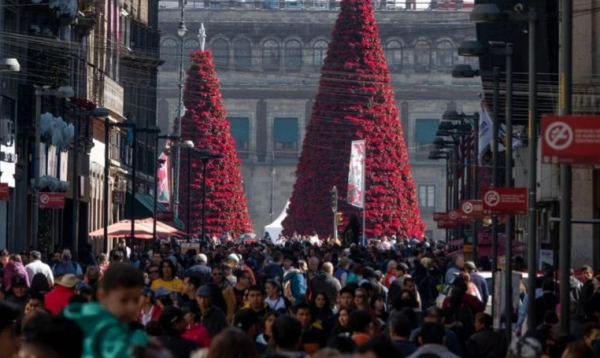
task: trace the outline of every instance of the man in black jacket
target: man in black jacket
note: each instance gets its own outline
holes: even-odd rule
[[[225,313],[220,309],[212,304],[212,291],[209,286],[201,286],[196,293],[196,301],[201,312],[201,324],[206,327],[212,339],[213,338],[224,329],[227,327],[227,323]]]
[[[583,286],[581,290],[580,298],[579,303],[580,315],[584,317],[589,317],[594,314],[590,309],[590,302],[593,295],[595,291],[594,278],[594,272],[592,268],[588,265],[584,265],[581,269],[581,274],[583,278]]]
[[[476,333],[471,336],[465,343],[466,354],[465,358],[504,358],[506,355],[508,347],[505,335],[496,331],[492,328],[493,320],[491,316],[485,313],[478,313],[475,317],[475,325]]]

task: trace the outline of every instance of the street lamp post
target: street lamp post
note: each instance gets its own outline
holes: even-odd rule
[[[177,33],[181,40],[180,43],[179,82],[178,86],[179,90],[178,117],[175,136],[181,137],[181,133],[183,112],[184,67],[184,38],[188,30],[185,24],[185,10],[186,0],[180,0],[181,14],[181,19],[177,31]],[[179,197],[179,192],[180,186],[179,181],[181,153],[180,145],[175,148],[175,156],[174,179],[175,183],[174,188],[174,201],[173,208],[175,217],[178,217]]]
[[[187,149],[187,158],[188,162],[187,175],[187,197],[186,201],[187,205],[186,214],[186,225],[188,237],[189,240],[191,237],[191,183],[192,161],[192,151],[194,148],[194,142],[190,140],[187,140],[180,144],[182,148]]]
[[[40,121],[42,106],[41,101],[42,97],[50,96],[66,98],[74,97],[74,91],[72,87],[66,86],[62,86],[56,90],[45,87],[35,86],[35,95],[36,99],[35,106],[35,137],[33,163],[34,180],[33,197],[33,216],[32,239],[33,248],[37,250],[39,242],[39,201],[40,157],[41,134],[40,131]]]
[[[134,121],[128,120],[121,122],[111,122],[109,118],[107,117],[104,124],[105,134],[105,151],[104,155],[105,159],[104,174],[103,201],[103,207],[104,211],[103,215],[104,235],[103,250],[106,254],[108,251],[108,217],[109,213],[108,196],[109,187],[110,167],[109,149],[110,143],[110,130],[112,127],[125,128],[129,128],[134,131],[134,143],[135,141],[135,129],[136,125]],[[134,223],[132,223],[132,229],[134,232]]]

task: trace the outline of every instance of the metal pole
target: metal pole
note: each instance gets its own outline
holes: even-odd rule
[[[206,168],[208,160],[208,158],[202,158],[203,169],[202,186],[202,198],[203,202],[202,203],[202,227],[201,229],[202,237],[200,241],[201,243],[205,241],[205,233],[206,235],[205,228],[206,206]]]
[[[500,72],[499,67],[493,67],[493,128],[492,149],[493,153],[492,172],[492,187],[499,187],[498,158],[499,160],[499,145],[498,141],[499,135],[499,88]],[[496,215],[492,215],[492,258],[491,263],[492,279],[491,296],[495,298],[495,284],[497,276],[498,260],[498,219]],[[491,305],[493,314],[495,305]]]
[[[560,100],[560,115],[570,115],[572,110],[572,22],[573,10],[571,0],[562,0],[561,33],[560,89],[561,93]],[[560,171],[561,185],[560,218],[561,216],[560,229],[560,253],[559,257],[560,275],[562,281],[565,283],[570,275],[571,259],[571,225],[572,209],[571,205],[572,189],[572,173],[570,165],[561,165]],[[561,307],[560,316],[561,322],[560,327],[561,333],[570,333],[570,316],[569,312],[570,302],[570,298],[569,285],[564,284],[560,286],[560,297]]]
[[[470,134],[463,135],[463,144],[466,140],[466,146],[463,151],[463,155],[466,156],[466,160],[465,170],[463,174],[465,176],[465,180],[464,191],[462,195],[462,200],[465,200],[471,198],[472,193],[472,175],[471,168],[472,162],[471,151]],[[463,229],[462,233],[464,241],[464,244],[470,244],[464,231],[467,229],[467,225],[461,225]],[[458,211],[461,212],[460,201],[457,207]],[[473,235],[474,229],[470,234]],[[472,229],[474,225],[470,225]],[[471,240],[473,237],[472,235]]]
[[[536,33],[537,17],[535,9],[530,8],[529,15],[529,128],[528,132],[529,150],[529,164],[528,223],[528,279],[527,292],[529,299],[527,308],[529,313],[527,317],[527,321],[528,327],[535,328],[535,300],[533,299],[535,295],[537,259],[537,215],[536,213],[537,191],[537,90],[536,41]]]
[[[271,175],[271,183],[270,204],[270,213],[269,211],[270,217],[270,221],[272,224],[273,220],[273,213],[274,193],[274,183],[275,171],[274,156],[274,152],[272,152],[271,169],[270,173]]]
[[[37,250],[39,242],[39,188],[40,166],[40,144],[41,138],[40,127],[41,105],[42,90],[35,89],[36,100],[35,107],[35,136],[33,168],[34,179],[33,198],[33,216],[32,239],[32,244],[34,249]]]
[[[154,158],[154,187],[153,210],[153,239],[156,240],[157,230],[157,221],[158,199],[158,175],[157,171],[158,167],[158,158]],[[159,135],[155,135],[155,155],[158,154],[159,140]]]
[[[512,158],[513,154],[512,145],[512,97],[513,93],[512,74],[512,54],[513,48],[511,43],[506,43],[506,110],[505,119],[506,123],[505,146],[506,155],[505,174],[505,187],[512,187],[512,171],[513,165]],[[508,214],[506,218],[505,229],[506,252],[505,257],[505,320],[507,340],[510,343],[512,336],[512,318],[513,314],[512,299],[512,254],[513,216]]]
[[[367,140],[365,140],[364,154],[362,158],[363,164],[362,176],[363,194],[362,198],[363,200],[363,217],[362,224],[364,241],[367,245],[369,243],[368,242],[366,230],[366,192],[367,188],[366,181],[366,172],[367,168],[366,167],[367,145]]]
[[[474,138],[473,143],[473,154],[472,181],[473,192],[472,195],[472,199],[477,200],[479,196],[478,173],[479,175],[478,166],[478,155],[479,147],[478,149],[479,125],[479,114],[475,112],[473,120],[473,134]],[[472,224],[473,246],[473,259],[476,266],[477,266],[478,234],[478,229],[477,220],[473,220]]]
[[[450,169],[450,157],[446,155],[446,207],[445,209],[446,213],[450,210],[451,198],[451,184],[449,180],[447,179],[451,176]],[[450,242],[450,230],[445,228],[446,242]]]
[[[191,156],[192,148],[187,148],[188,171],[187,174],[187,188],[188,186],[187,195],[188,195],[187,200],[187,217],[186,221],[187,225],[187,230],[188,238],[191,238],[191,182],[191,175],[192,167]]]
[[[75,252],[78,252],[78,223],[79,219],[78,215],[79,193],[79,174],[78,170],[79,158],[79,151],[80,119],[80,111],[77,107],[74,123],[73,157],[72,180],[72,219],[72,224],[73,246]]]
[[[104,170],[103,195],[103,217],[104,233],[103,252],[108,254],[108,226],[109,204],[108,198],[109,184],[109,171],[110,161],[109,157],[110,125],[109,118],[106,118],[104,126],[105,128],[105,150],[104,157],[105,161]]]
[[[338,202],[338,193],[337,188],[335,185],[332,189],[332,202],[333,224],[333,238],[334,242],[336,242],[338,238],[337,214]]]
[[[459,187],[460,189],[458,177],[459,167],[459,152],[460,148],[457,142],[454,147],[453,152],[453,159],[454,163],[453,170],[454,189],[453,194],[453,209],[458,209],[459,197]],[[459,225],[455,225],[454,234],[455,235],[454,240],[459,240]]]
[[[182,36],[180,44],[180,65],[179,82],[178,86],[179,90],[178,119],[176,129],[176,136],[181,137],[183,110],[184,64],[184,59],[183,55],[184,49],[184,39]],[[178,209],[179,205],[179,193],[180,185],[179,181],[180,177],[181,146],[177,145],[175,151],[174,180],[175,181],[174,190],[173,209],[175,218],[179,218],[179,213]],[[185,1],[181,1],[181,21],[185,22]]]
[[[132,170],[132,178],[131,182],[132,186],[132,198],[130,211],[131,221],[131,234],[130,232],[131,239],[135,239],[135,222],[134,213],[135,215],[134,206],[136,198],[136,161],[137,149],[136,151],[137,145],[137,128],[135,123],[133,123],[131,128],[129,129],[133,131],[132,154],[132,160],[131,164]]]

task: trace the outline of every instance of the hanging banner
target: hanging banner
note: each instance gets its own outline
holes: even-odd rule
[[[600,158],[598,154],[600,148],[600,116],[560,116],[548,115],[543,117],[541,122],[542,146],[542,159],[543,163],[552,164],[600,164]]]
[[[65,193],[51,192],[40,192],[39,195],[39,209],[63,209],[65,205]]]
[[[479,149],[478,158],[479,165],[483,165],[484,160],[483,159],[486,154],[491,152],[491,145],[493,137],[493,123],[486,107],[482,103],[481,108],[481,114],[479,122],[479,134],[478,151]]]
[[[156,193],[158,202],[168,207],[170,203],[170,157],[162,153],[159,158],[159,168],[157,169],[158,187],[158,192]]]
[[[124,205],[125,203],[125,195],[126,195],[125,191],[116,190],[112,192],[112,203],[115,205]]]
[[[439,229],[452,229],[456,227],[456,221],[453,221],[448,218],[444,218],[436,221],[438,230]]]
[[[348,195],[347,200],[349,204],[359,208],[364,208],[364,201],[365,185],[364,181],[365,177],[365,169],[366,147],[365,140],[352,141],[350,163],[349,167],[348,190]]]
[[[462,200],[458,203],[463,214],[472,218],[479,218],[483,217],[483,200]]]
[[[0,183],[0,201],[8,201],[9,199],[9,187],[8,183]]]
[[[459,224],[464,223],[470,223],[473,219],[467,215],[465,215],[462,211],[457,209],[453,209],[453,210],[448,211],[448,214],[447,219],[454,222]]]
[[[525,214],[527,211],[527,205],[528,201],[527,194],[527,188],[501,187],[496,188],[488,188],[483,191],[483,206],[484,214]]]

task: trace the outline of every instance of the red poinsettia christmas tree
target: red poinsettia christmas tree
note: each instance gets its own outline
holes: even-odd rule
[[[224,155],[221,159],[211,160],[207,163],[206,178],[206,233],[219,235],[227,231],[237,234],[249,232],[252,228],[243,187],[240,169],[241,162],[237,156],[235,141],[230,134],[230,127],[222,101],[218,80],[210,51],[200,50],[191,55],[192,68],[188,69],[184,92],[184,103],[186,112],[182,119],[181,141],[191,140],[197,150],[210,147],[211,153]],[[198,158],[197,151],[191,150],[191,190],[188,189],[187,181],[188,175],[188,153],[182,148],[179,182],[180,186],[179,205],[179,216],[187,225],[191,225],[191,234],[201,234],[202,208],[202,161]],[[190,223],[187,223],[187,202],[188,192],[190,196]]]
[[[425,229],[419,213],[415,187],[411,174],[408,155],[386,61],[380,40],[378,28],[370,0],[343,0],[321,75],[319,91],[316,97],[297,169],[297,176],[287,216],[283,223],[285,233],[309,233],[315,230],[322,236],[331,235],[333,218],[330,192],[333,186],[337,186],[339,198],[339,209],[347,222],[350,217],[361,214],[359,209],[346,203],[351,140],[366,139],[366,232],[368,237],[381,234],[421,235]]]

